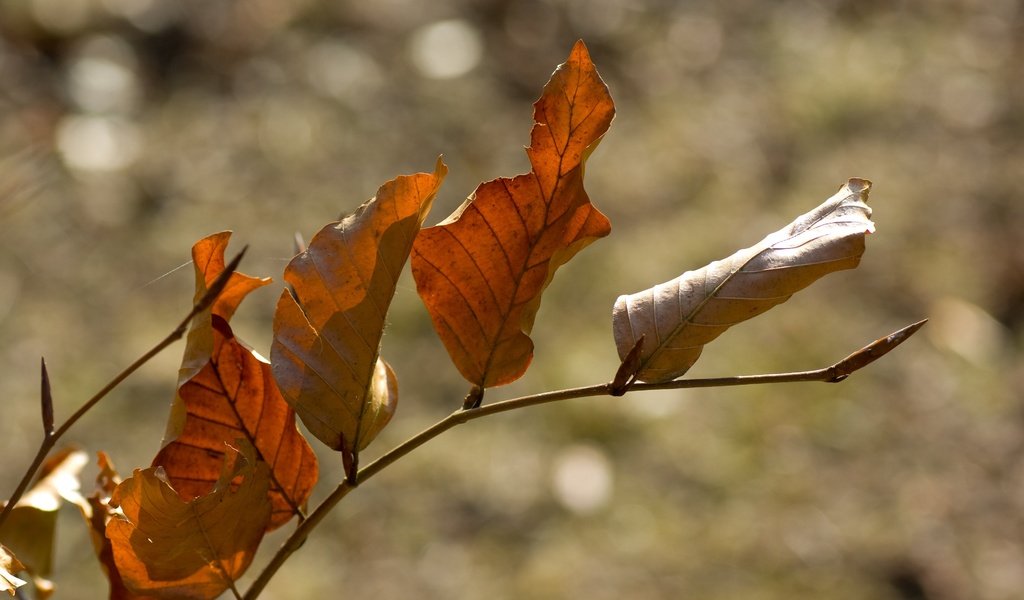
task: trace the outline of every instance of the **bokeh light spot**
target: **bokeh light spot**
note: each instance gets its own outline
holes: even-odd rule
[[[472,25],[463,20],[445,20],[426,25],[415,31],[409,42],[409,49],[414,65],[426,77],[437,79],[450,79],[464,75],[477,66],[482,58],[483,44],[480,34]]]
[[[105,36],[99,36],[87,40],[76,52],[68,69],[68,86],[70,95],[83,110],[94,112],[129,112],[137,105],[140,94],[138,81],[134,72],[135,58],[131,48],[121,39]]]
[[[602,451],[590,445],[574,445],[565,449],[557,456],[552,477],[552,489],[557,500],[568,509],[574,512],[583,514],[593,512],[607,504],[611,496],[613,477],[610,461]]]
[[[57,146],[66,164],[71,168],[88,171],[115,171],[127,168],[137,157],[141,148],[141,138],[135,126],[124,120],[106,117],[77,115],[64,118],[59,124],[57,132]]]

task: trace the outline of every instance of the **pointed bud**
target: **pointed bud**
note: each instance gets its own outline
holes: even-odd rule
[[[45,359],[41,359],[41,393],[42,415],[43,426],[45,435],[49,438],[54,432],[54,416],[52,394],[50,382],[46,366]]]

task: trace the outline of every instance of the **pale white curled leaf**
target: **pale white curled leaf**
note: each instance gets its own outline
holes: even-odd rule
[[[619,357],[624,359],[642,335],[645,339],[637,379],[649,382],[666,382],[683,375],[698,359],[704,346],[731,326],[760,314],[789,299],[791,295],[831,272],[857,267],[865,248],[865,235],[874,231],[870,208],[866,203],[871,184],[868,180],[853,178],[822,204],[755,245],[694,271],[686,272],[676,279],[635,294],[619,296],[613,308],[613,330]]]

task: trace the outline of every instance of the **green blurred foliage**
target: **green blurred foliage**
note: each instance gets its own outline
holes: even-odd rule
[[[573,401],[474,422],[429,444],[351,495],[278,575],[264,597],[487,598],[1017,598],[1024,587],[1024,371],[1020,357],[1024,325],[1024,204],[1019,194],[1024,153],[1024,5],[1017,0],[706,2],[598,0],[374,0],[6,0],[0,6],[0,391],[1,490],[11,490],[38,442],[38,360],[48,358],[59,420],[178,322],[193,295],[189,247],[205,234],[230,227],[251,248],[242,271],[279,280],[297,230],[307,238],[399,173],[429,170],[441,152],[452,169],[428,222],[441,220],[482,181],[525,171],[532,101],[576,38],[584,38],[618,105],[618,118],[588,164],[587,191],[615,229],[558,273],[537,318],[535,365],[520,383],[487,392],[490,399],[608,380],[617,366],[608,317],[613,301],[755,242],[827,197],[850,176],[871,178],[877,230],[859,269],[830,276],[763,317],[733,329],[708,348],[692,376],[817,368],[918,317],[933,319],[917,338],[844,383],[678,392]],[[406,278],[393,306],[383,352],[399,372],[402,394],[397,418],[368,452],[366,461],[460,405],[465,391]],[[134,376],[73,430],[68,440],[91,451],[106,449],[124,473],[149,464],[162,435],[181,350],[170,350]],[[100,598],[105,584],[78,515],[64,511],[54,575],[60,598]],[[266,354],[276,290],[265,290],[247,300],[232,323],[242,337]],[[341,477],[340,459],[320,449],[325,472],[318,499]],[[264,541],[271,552],[284,532]]]

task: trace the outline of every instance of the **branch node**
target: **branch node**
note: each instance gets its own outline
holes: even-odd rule
[[[637,375],[642,365],[641,358],[645,336],[641,335],[622,361],[613,379],[608,385],[608,393],[612,396],[618,397],[627,393],[629,389],[637,380]]]
[[[463,404],[463,410],[472,410],[480,407],[482,403],[484,392],[484,388],[478,385],[473,385],[473,386],[465,398]]]

